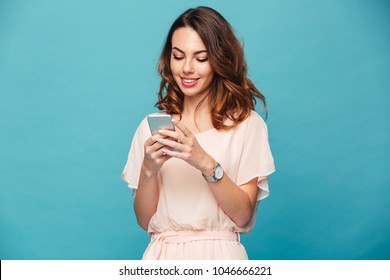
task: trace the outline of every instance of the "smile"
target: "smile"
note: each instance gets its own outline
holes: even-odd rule
[[[194,82],[197,80],[195,79],[183,79],[183,81],[189,83]]]
[[[187,87],[190,87],[195,85],[199,79],[187,78],[181,78],[182,84]]]

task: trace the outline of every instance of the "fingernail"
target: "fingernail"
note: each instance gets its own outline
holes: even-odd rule
[[[175,123],[177,121],[173,118],[172,117],[172,122]]]
[[[162,129],[158,130],[159,133],[163,134],[164,132],[164,130],[160,130]]]
[[[157,141],[160,142],[164,139],[161,138],[157,138]]]

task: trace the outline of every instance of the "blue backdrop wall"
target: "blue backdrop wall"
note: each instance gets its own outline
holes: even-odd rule
[[[268,99],[269,117],[267,122],[277,170],[270,178],[271,196],[261,203],[256,228],[242,238],[251,259],[390,259],[390,214],[388,203],[390,195],[389,148],[390,38],[388,33],[390,9],[389,1],[305,1],[131,1],[119,0],[55,1],[0,0],[0,259],[140,259],[149,239],[145,232],[138,227],[133,210],[131,192],[119,177],[126,160],[132,136],[138,124],[146,114],[153,112],[159,81],[156,71],[156,63],[162,44],[170,25],[179,14],[191,6],[206,5],[215,8],[230,21],[244,45],[251,78]]]

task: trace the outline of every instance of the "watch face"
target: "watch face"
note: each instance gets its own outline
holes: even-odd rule
[[[218,180],[222,178],[223,174],[223,170],[221,166],[219,164],[215,169],[215,178]]]

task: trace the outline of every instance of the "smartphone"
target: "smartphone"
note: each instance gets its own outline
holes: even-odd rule
[[[174,126],[171,119],[171,116],[166,114],[153,114],[147,116],[147,119],[152,136],[153,135],[158,133],[158,130],[162,129],[169,130],[175,130]]]

